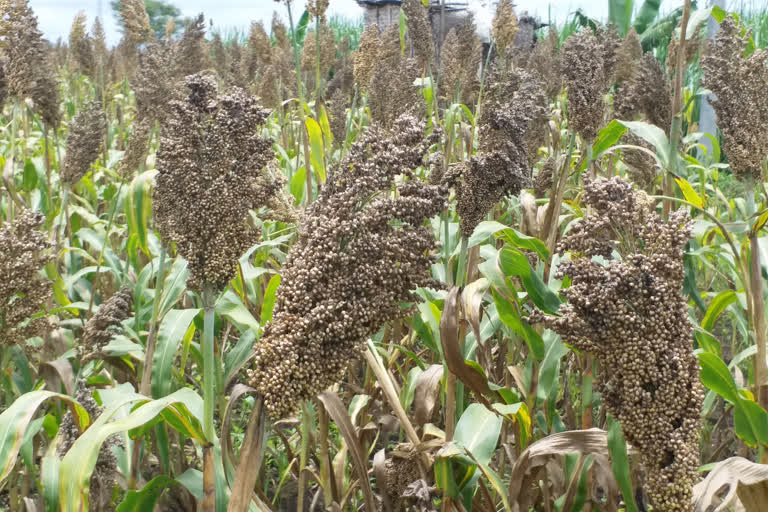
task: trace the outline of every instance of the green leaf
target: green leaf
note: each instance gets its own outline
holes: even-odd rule
[[[524,340],[529,349],[535,358],[540,361],[544,358],[546,351],[544,343],[541,337],[527,322],[520,318],[514,305],[494,289],[492,289],[492,294],[496,305],[499,317],[505,325],[509,327]]]
[[[28,159],[25,163],[23,173],[22,189],[27,192],[30,192],[36,188],[38,184],[38,175],[37,170],[33,162]]]
[[[725,290],[717,295],[710,303],[701,324],[701,328],[711,333],[717,319],[726,308],[737,300],[737,296],[735,292],[731,290]]]
[[[768,208],[762,212],[752,225],[751,227],[750,234],[757,234],[765,225],[768,220]]]
[[[0,415],[0,483],[4,482],[15,465],[26,430],[40,405],[45,401],[52,398],[56,398],[68,404],[81,430],[85,429],[89,423],[89,416],[85,409],[72,398],[66,395],[42,390],[27,392],[20,397]]]
[[[544,402],[552,393],[558,384],[558,378],[561,358],[568,353],[568,349],[562,341],[560,337],[550,331],[544,331],[549,334],[549,342],[547,345],[547,352],[541,365],[539,372],[537,391],[537,400]]]
[[[159,308],[160,319],[180,300],[186,288],[186,283],[189,276],[188,262],[179,256],[172,263],[170,271],[166,268],[167,274],[164,281],[163,291]],[[167,258],[165,264],[168,265]]]
[[[302,45],[305,37],[306,32],[310,22],[310,14],[306,9],[302,14],[298,21],[296,29],[295,38],[295,42],[300,46]]]
[[[139,247],[146,256],[151,256],[148,243],[149,225],[149,221],[151,217],[151,189],[152,183],[158,171],[156,170],[148,170],[135,177],[129,187],[128,193],[124,205],[124,211],[128,227],[128,235],[136,235]]]
[[[495,221],[482,221],[475,229],[468,241],[468,247],[473,247],[481,243],[491,236],[501,232],[503,238],[511,245],[518,248],[532,251],[539,255],[543,260],[548,261],[550,257],[549,251],[544,243],[540,239],[523,234],[511,227]]]
[[[717,355],[707,352],[697,353],[701,368],[700,377],[702,382],[707,388],[712,390],[732,404],[736,404],[739,400],[738,390],[731,374],[724,362]]]
[[[75,442],[62,460],[59,475],[59,489],[61,510],[67,512],[88,509],[88,498],[89,482],[103,442],[111,435],[135,429],[151,422],[160,414],[175,428],[182,426],[189,427],[179,431],[186,437],[192,437],[202,442],[204,438],[200,424],[200,417],[191,417],[185,405],[195,405],[194,409],[202,409],[202,401],[196,393],[188,388],[183,388],[161,399],[151,400],[137,394],[129,386],[116,388],[122,392],[118,398]],[[115,421],[109,421],[118,410],[129,404],[143,402],[125,418]]]
[[[623,436],[620,423],[617,421],[610,420],[607,439],[614,476],[620,488],[625,506],[627,512],[639,512],[634,497],[625,440]]]
[[[186,335],[191,337],[195,331],[195,327],[192,321],[199,313],[201,309],[188,309],[184,310],[172,310],[167,313],[158,330],[157,339],[157,344],[153,360],[151,384],[151,390],[154,398],[160,398],[169,394],[171,389],[173,362],[179,345]]]
[[[302,201],[305,188],[306,174],[306,167],[302,166],[296,172],[291,179],[290,184],[290,191],[296,202],[298,205]]]
[[[272,320],[272,315],[276,299],[276,293],[281,281],[280,275],[276,274],[271,278],[265,291],[262,303],[261,318],[261,323],[264,324]]]
[[[659,13],[661,2],[661,0],[645,0],[636,15],[633,26],[638,34],[642,34],[648,27],[655,20]]]
[[[405,41],[405,37],[407,30],[407,18],[405,13],[402,7],[399,12],[399,35],[401,50],[401,55],[405,56],[405,52],[406,46]]]
[[[617,121],[629,129],[636,135],[642,138],[647,142],[654,146],[663,166],[669,168],[671,161],[671,147],[664,131],[659,127],[645,122],[635,121]]]
[[[676,177],[675,180],[682,192],[686,200],[700,208],[704,208],[704,203],[703,199],[699,196],[693,188],[688,181],[683,178]]]
[[[608,125],[599,132],[597,137],[593,144],[593,155],[597,156],[617,144],[628,128],[616,120],[612,120]],[[579,171],[583,171],[586,170],[588,163],[586,158],[583,158],[579,167]]]
[[[556,293],[549,289],[536,272],[531,269],[529,262],[525,255],[516,249],[512,249],[509,245],[505,245],[505,247],[499,252],[497,264],[502,271],[506,276],[519,276],[529,297],[539,309],[549,314],[556,315],[561,303]]]
[[[40,473],[45,509],[46,512],[57,512],[59,503],[59,489],[58,485],[60,460],[56,455],[46,455],[42,460]]]
[[[153,510],[157,501],[167,487],[180,483],[166,475],[161,475],[156,477],[149,482],[139,491],[127,491],[125,498],[117,508],[115,512],[136,512],[149,511]]]
[[[633,0],[609,0],[609,21],[617,27],[620,36],[625,36],[628,31],[630,25],[633,8]]]
[[[322,184],[326,181],[324,146],[322,131],[319,124],[313,118],[309,117],[305,120],[310,144],[310,160],[318,183]]]
[[[467,407],[456,425],[454,439],[470,452],[475,459],[481,464],[488,464],[495,452],[502,424],[502,417],[479,403],[473,403]]]
[[[225,317],[235,324],[241,331],[248,329],[258,330],[260,326],[258,322],[242,302],[239,296],[231,290],[228,290],[220,296],[216,303],[215,308],[217,313]]]

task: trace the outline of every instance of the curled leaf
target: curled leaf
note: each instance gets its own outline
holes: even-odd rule
[[[757,464],[741,457],[732,457],[718,463],[704,480],[693,487],[694,512],[719,512],[729,510],[740,505],[745,512],[757,512],[765,510],[768,499],[768,465]]]

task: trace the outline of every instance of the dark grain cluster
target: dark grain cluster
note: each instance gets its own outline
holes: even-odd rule
[[[625,438],[639,450],[647,473],[647,491],[656,511],[691,511],[692,486],[698,481],[700,414],[703,397],[697,360],[693,353],[691,324],[688,319],[687,302],[682,292],[684,247],[691,232],[690,217],[682,210],[671,213],[667,223],[652,209],[644,195],[633,190],[631,184],[618,178],[587,183],[583,199],[593,212],[576,225],[557,247],[560,253],[571,252],[571,260],[560,265],[557,276],[570,278],[572,285],[563,291],[569,302],[560,308],[560,317],[548,317],[536,312],[530,320],[540,321],[561,335],[564,342],[595,357],[598,364],[598,384],[605,405],[612,416],[621,422]]]
[[[272,176],[265,177],[264,169],[273,157],[272,141],[260,135],[261,127],[270,112],[261,107],[255,98],[236,88],[218,97],[216,82],[211,75],[201,73],[187,77],[185,82],[190,95],[183,101],[174,101],[163,129],[157,160],[158,175],[153,204],[155,217],[160,233],[166,241],[176,243],[177,252],[189,261],[190,275],[189,286],[199,292],[205,282],[220,290],[234,277],[238,258],[255,242],[257,235],[247,224],[248,211],[266,205],[283,183]]]
[[[426,184],[415,177],[412,171],[423,164],[423,157],[434,140],[424,137],[424,125],[405,115],[397,121],[392,137],[376,127],[370,128],[364,137],[352,145],[349,153],[330,174],[317,199],[307,210],[301,221],[298,239],[292,248],[284,265],[273,321],[265,327],[261,342],[257,344],[253,367],[249,372],[251,384],[263,394],[269,415],[275,420],[293,413],[302,401],[313,397],[336,381],[352,359],[357,358],[360,345],[385,323],[408,314],[409,309],[400,304],[414,301],[413,289],[431,284],[430,267],[437,244],[432,231],[424,222],[445,208],[444,188]]]

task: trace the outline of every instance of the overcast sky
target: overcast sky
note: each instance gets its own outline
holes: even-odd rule
[[[85,10],[90,24],[95,16],[101,16],[105,24],[110,45],[116,43],[119,37],[109,0],[29,0],[38,17],[39,25],[46,38],[55,42],[58,37],[67,38],[72,20],[78,11]],[[230,28],[234,27],[246,29],[252,20],[264,20],[267,25],[275,8],[285,17],[285,6],[272,0],[170,0],[173,4],[177,5],[185,16],[193,16],[203,11],[208,19],[212,19],[215,26]],[[580,7],[590,16],[601,19],[606,17],[608,0],[562,0],[549,3],[541,0],[514,0],[518,12],[526,11],[545,20],[549,19],[550,8],[553,17],[558,20],[562,20],[570,13]],[[355,0],[330,0],[330,12],[352,18],[360,17],[363,13]],[[683,0],[662,0],[662,11],[674,7]],[[298,5],[305,0],[294,0]]]

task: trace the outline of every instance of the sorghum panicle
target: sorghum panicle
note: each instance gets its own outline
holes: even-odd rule
[[[555,27],[549,27],[548,33],[546,38],[537,40],[537,41],[528,59],[526,69],[543,85],[546,96],[549,100],[553,99],[561,92],[563,85],[563,64],[561,60],[558,42],[559,37]]]
[[[491,72],[480,118],[479,150],[478,155],[450,167],[444,179],[445,184],[455,188],[461,231],[464,236],[470,236],[478,224],[483,220],[494,205],[507,195],[514,195],[530,183],[531,177],[527,137],[531,124],[546,115],[546,100],[543,89],[535,78],[523,70],[511,68],[504,70],[497,69]]]
[[[271,42],[262,22],[251,22],[250,33],[247,48],[247,75],[249,80],[253,80],[256,76],[259,69],[268,65],[270,61],[272,47]]]
[[[248,371],[251,384],[263,395],[269,415],[276,420],[293,413],[302,401],[313,397],[338,379],[351,359],[358,357],[361,344],[385,323],[409,314],[410,309],[401,307],[401,303],[414,301],[414,288],[431,285],[430,268],[437,245],[432,230],[423,224],[445,208],[445,189],[426,184],[414,176],[413,170],[423,164],[424,156],[436,137],[424,137],[425,125],[412,117],[402,116],[396,123],[391,136],[373,125],[360,140],[352,145],[348,154],[329,175],[317,198],[302,217],[297,241],[292,247],[283,268],[273,319],[266,327],[256,350],[253,369]]]
[[[47,46],[37,25],[37,19],[29,5],[27,0],[0,0],[0,56],[5,58],[5,72],[10,95],[20,100],[31,97],[37,110],[49,127],[56,127],[60,120],[58,88]]]
[[[3,108],[8,95],[8,85],[5,73],[5,63],[3,59],[0,59],[0,112]]]
[[[154,38],[148,14],[143,0],[121,0],[120,5],[120,17],[124,31],[123,37],[126,43],[134,47],[137,45],[148,42]]]
[[[98,457],[89,481],[88,495],[89,499],[89,511],[95,511],[108,510],[113,507],[113,493],[119,473],[117,460],[112,447],[119,446],[124,449],[123,443],[118,435],[114,435],[107,438],[99,450]],[[58,431],[60,439],[56,449],[58,456],[62,457],[69,451],[81,434],[74,420],[71,410],[67,410],[63,417]],[[80,381],[74,399],[87,411],[92,423],[104,412],[104,407],[98,405],[92,395],[92,391],[86,386],[85,381]]]
[[[197,17],[193,18],[186,27],[182,36],[178,43],[175,57],[176,75],[182,77],[194,74],[209,68],[210,64],[209,53],[205,39],[205,17],[201,12]]]
[[[666,132],[670,130],[672,117],[672,85],[664,70],[663,65],[649,52],[638,62],[633,74],[630,79],[620,84],[614,97],[614,108],[616,117],[625,120],[634,120],[639,114],[643,114],[648,122],[657,126]]]
[[[86,104],[73,120],[70,126],[66,142],[66,152],[62,164],[60,175],[61,180],[70,185],[74,184],[87,174],[92,163],[97,160],[101,153],[104,143],[104,136],[107,126],[106,116],[99,102],[91,102]]]
[[[515,14],[511,0],[499,0],[494,18],[492,22],[492,33],[497,50],[502,57],[506,56],[508,52],[512,49],[519,28],[517,18]]]
[[[377,24],[369,24],[365,29],[361,36],[358,49],[354,54],[354,76],[355,82],[360,89],[365,90],[369,88],[371,80],[377,60],[377,56],[381,48],[382,43]]]
[[[583,201],[591,207],[592,214],[577,223],[558,246],[558,253],[571,252],[571,260],[561,263],[556,274],[558,278],[569,277],[572,285],[562,292],[569,301],[559,308],[560,317],[546,316],[537,311],[531,318],[560,334],[564,342],[596,358],[598,388],[609,413],[620,422],[626,440],[639,450],[646,473],[646,489],[656,511],[692,511],[692,487],[698,479],[700,426],[700,414],[703,398],[697,359],[693,353],[691,325],[688,318],[688,306],[682,288],[684,278],[683,253],[692,229],[690,218],[684,209],[671,213],[667,222],[663,221],[644,194],[634,191],[630,183],[615,177],[586,183]],[[598,256],[604,259],[602,263],[595,260]],[[612,259],[615,251],[620,259]]]
[[[435,51],[431,24],[429,19],[428,12],[420,0],[404,0],[402,4],[402,9],[407,18],[408,37],[413,48],[414,52],[420,63],[429,63],[433,61]]]
[[[133,300],[133,291],[129,286],[123,285],[120,290],[109,298],[86,323],[81,343],[78,347],[78,355],[83,363],[103,356],[104,349],[115,336],[122,332],[121,322],[130,317]]]
[[[567,93],[568,126],[571,131],[579,134],[589,144],[595,139],[602,124],[604,111],[603,96],[607,79],[604,58],[605,47],[588,27],[568,38],[563,45],[561,53],[563,62],[568,64],[563,66],[563,72]]]
[[[283,185],[278,179],[266,180],[262,171],[273,156],[272,141],[259,135],[259,130],[269,114],[255,99],[236,87],[224,95],[218,95],[215,79],[209,74],[200,73],[184,79],[190,94],[184,101],[172,101],[171,112],[163,127],[157,159],[158,174],[153,203],[155,219],[162,237],[168,242],[175,242],[178,253],[188,260],[190,271],[189,287],[201,292],[204,282],[221,290],[234,277],[238,259],[255,241],[258,234],[247,226],[248,211],[265,205]]]
[[[150,118],[144,117],[136,120],[133,124],[124,155],[120,162],[118,169],[118,173],[123,180],[130,180],[145,162],[151,133],[151,129],[154,122]]]
[[[460,90],[459,101],[466,105],[473,105],[477,98],[480,83],[479,76],[479,71],[482,60],[482,44],[475,32],[476,28],[472,17],[468,16],[466,20],[460,25],[451,29],[448,33],[440,51],[440,64],[441,68],[440,85],[443,95],[450,101],[454,101],[457,90]]]
[[[45,218],[40,212],[26,210],[20,213],[14,221],[0,225],[0,300],[0,346],[17,345],[26,349],[25,340],[31,337],[44,335],[48,325],[44,317],[24,323],[31,317],[44,310],[45,304],[53,292],[48,282],[40,274],[41,269],[53,259],[48,250],[51,246],[45,234],[39,230]]]
[[[633,26],[627,34],[621,44],[617,52],[617,61],[615,75],[615,80],[620,84],[631,79],[634,75],[639,61],[643,55],[643,49],[638,35]]]
[[[702,59],[704,74],[703,85],[714,92],[716,98],[713,105],[723,137],[723,147],[727,155],[731,170],[743,181],[750,173],[757,183],[761,180],[763,163],[768,153],[768,103],[766,99],[766,85],[768,81],[768,52],[763,49],[755,50],[749,57],[745,56],[748,40],[748,34],[741,35],[742,27],[730,16],[722,22],[715,38]]]
[[[382,128],[391,128],[396,119],[402,114],[419,115],[424,107],[424,103],[420,89],[414,82],[421,74],[420,67],[415,59],[402,56],[401,52],[398,26],[393,24],[387,27],[381,34],[381,44],[376,55],[369,90],[369,105],[372,119]]]

